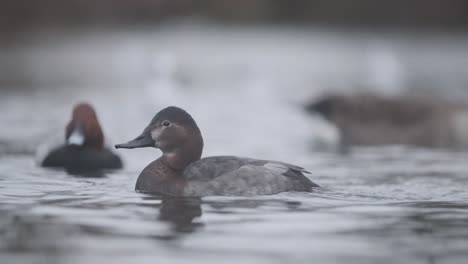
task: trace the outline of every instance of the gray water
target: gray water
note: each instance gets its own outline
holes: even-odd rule
[[[82,263],[133,262],[150,263],[382,263],[465,263],[468,258],[468,153],[394,146],[379,148],[354,148],[347,156],[335,152],[336,131],[319,118],[306,115],[299,105],[327,90],[356,91],[369,87],[386,94],[425,92],[461,98],[465,96],[468,76],[461,74],[467,67],[468,40],[462,36],[416,36],[392,33],[378,34],[281,29],[227,29],[169,26],[153,30],[102,32],[50,33],[26,37],[17,45],[4,45],[0,51],[2,69],[0,98],[0,263]],[[137,136],[157,111],[173,103],[188,110],[199,124],[206,142],[204,156],[227,154],[285,161],[303,166],[313,173],[309,177],[324,188],[311,193],[287,193],[257,197],[208,197],[198,200],[163,199],[133,192],[137,175],[145,165],[160,155],[159,151],[148,149],[119,151],[126,164],[125,170],[109,173],[103,178],[82,178],[36,166],[37,159],[52,141],[61,139],[73,104],[85,99],[95,105],[109,144],[122,142]],[[439,83],[444,85],[444,90],[437,89]]]

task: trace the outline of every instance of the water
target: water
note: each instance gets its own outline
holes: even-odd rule
[[[454,75],[443,67],[466,66],[467,60],[461,59],[467,50],[465,37],[443,37],[425,44],[414,37],[364,34],[359,37],[335,33],[263,29],[258,31],[234,29],[226,30],[170,27],[152,31],[52,35],[47,39],[29,37],[21,45],[0,49],[5,69],[24,68],[23,77],[3,73],[2,80],[20,79],[38,84],[32,88],[17,84],[4,84],[0,94],[0,263],[101,263],[111,261],[153,263],[290,263],[465,263],[468,256],[468,153],[393,146],[382,148],[355,148],[348,156],[333,153],[336,131],[318,119],[306,115],[298,105],[333,84],[341,79],[357,90],[362,76],[373,76],[364,82],[377,83],[381,92],[392,94],[407,88],[428,71],[450,85],[447,93],[454,96],[464,93],[465,77]],[[81,178],[36,166],[36,149],[52,135],[62,138],[62,130],[69,117],[72,104],[80,100],[88,100],[95,104],[109,144],[123,142],[138,135],[156,111],[170,104],[182,106],[191,113],[199,124],[206,142],[204,156],[226,154],[282,160],[303,166],[312,171],[311,178],[324,188],[312,193],[288,193],[259,197],[210,197],[188,200],[170,199],[135,193],[133,189],[139,171],[161,153],[150,149],[119,151],[126,164],[124,171],[110,172],[103,178]],[[362,59],[370,57],[371,69],[364,65]],[[433,57],[437,57],[438,65],[427,64]]]

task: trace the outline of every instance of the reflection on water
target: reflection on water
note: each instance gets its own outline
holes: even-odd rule
[[[468,61],[460,56],[467,48],[465,38],[432,42],[413,39],[383,37],[384,45],[368,36],[342,38],[327,34],[266,30],[261,33],[254,31],[197,30],[120,33],[115,35],[83,34],[69,40],[45,41],[1,51],[10,70],[25,64],[24,78],[38,83],[38,87],[18,89],[3,85],[0,94],[0,263],[94,263],[117,262],[207,263],[465,263],[468,255],[468,153],[400,147],[356,148],[347,155],[313,151],[310,146],[329,146],[334,141],[333,130],[303,113],[299,101],[343,80],[345,85],[366,76],[367,63],[373,66],[371,82],[379,84],[385,89],[410,83],[436,72],[438,81],[453,80],[444,92],[456,95],[466,83],[466,76],[440,70],[449,65],[459,72]],[[134,192],[134,184],[141,169],[161,153],[150,149],[121,153],[126,169],[97,178],[75,177],[59,170],[50,170],[36,167],[35,148],[55,133],[60,140],[73,104],[80,100],[91,101],[95,106],[108,143],[122,142],[138,133],[158,110],[170,104],[176,104],[187,109],[199,123],[206,145],[204,155],[234,155],[281,160],[303,166],[312,172],[311,176],[322,188],[313,193],[285,193],[262,197],[208,197],[201,199],[179,199],[145,195]],[[372,45],[371,54],[361,47],[363,43]]]
[[[200,217],[202,215],[201,204],[201,199],[197,198],[183,198],[167,197],[163,197],[162,202],[160,209],[159,220],[163,221],[167,221],[174,224],[175,229],[179,232],[192,232],[198,225],[193,223],[193,221],[196,217]]]

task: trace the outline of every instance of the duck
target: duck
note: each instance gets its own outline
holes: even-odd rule
[[[410,96],[382,96],[368,93],[348,95],[338,94],[326,95],[304,106],[307,112],[317,114],[327,121],[336,126],[339,132],[340,144],[345,147],[356,146],[404,145],[428,148],[443,148],[461,150],[468,148],[468,105],[462,102],[454,102],[439,98]]]
[[[54,148],[47,154],[40,164],[42,167],[57,168],[61,168],[72,174],[85,174],[90,175],[107,169],[111,170],[120,169],[124,166],[119,156],[114,153],[108,148],[104,146],[104,136],[103,131],[99,123],[96,112],[91,104],[84,102],[75,105],[72,112],[72,116],[65,129],[65,142]]]
[[[201,158],[204,144],[201,132],[192,116],[184,110],[175,106],[170,106],[158,112],[139,136],[129,142],[115,145],[116,148],[132,149],[149,147],[161,150],[162,155],[144,168],[139,175],[135,187],[136,192],[151,193],[180,197],[227,196],[245,196],[268,195],[289,191],[308,192],[319,186],[304,175],[309,173],[304,168],[283,162],[232,156],[214,156]]]

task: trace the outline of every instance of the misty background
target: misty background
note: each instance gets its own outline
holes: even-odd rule
[[[386,98],[397,97],[410,98],[405,108],[396,107],[399,117],[406,121],[404,109],[413,109],[412,96],[432,99],[421,101],[437,108],[443,99],[468,103],[468,1],[462,0],[290,0],[200,0],[196,1],[182,0],[0,0],[0,263],[100,263],[112,261],[195,263],[322,263],[466,263],[468,243],[467,152],[448,149],[400,146],[357,147],[345,155],[336,151],[339,131],[329,122],[305,111],[304,106],[327,94],[350,94],[371,93]],[[169,105],[176,105],[188,111],[201,129],[205,143],[203,156],[230,155],[277,160],[299,165],[311,171],[307,177],[324,187],[311,193],[283,193],[265,197],[207,197],[191,208],[166,205],[158,197],[136,193],[134,187],[138,175],[147,164],[161,155],[157,149],[116,150],[125,167],[102,178],[74,177],[61,170],[51,170],[37,166],[42,154],[46,154],[53,142],[63,144],[65,128],[75,103],[90,102],[95,108],[108,145],[125,142],[136,137],[158,111]],[[423,130],[438,130],[445,122],[427,122],[423,117]],[[450,119],[436,111],[426,115],[438,121]],[[379,100],[368,97],[377,113],[382,108]],[[419,115],[409,115],[410,124]],[[385,140],[385,133],[375,132]]]

